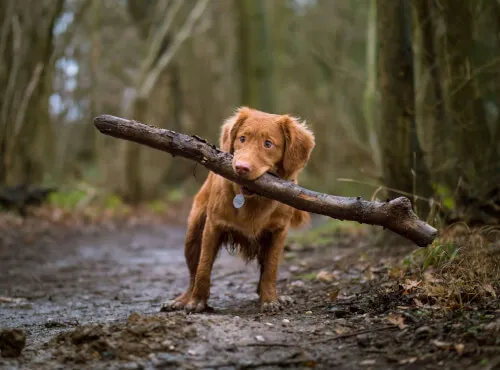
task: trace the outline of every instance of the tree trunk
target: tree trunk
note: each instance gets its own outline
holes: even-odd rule
[[[370,0],[370,7],[367,31],[366,59],[367,81],[364,93],[364,107],[363,111],[368,133],[367,132],[369,146],[374,158],[374,164],[376,168],[374,172],[379,173],[381,166],[381,156],[376,124],[377,123],[375,109],[377,89],[377,23],[376,0]]]
[[[130,142],[124,142],[124,174],[125,181],[123,189],[125,199],[132,203],[137,203],[143,200],[155,197],[169,168],[170,160],[163,158],[160,154]],[[162,71],[156,80],[152,89],[148,96],[140,96],[141,85],[145,82],[142,77],[138,79],[134,97],[131,104],[129,114],[135,119],[141,121],[148,121],[161,127],[167,122],[178,123],[173,115],[177,113],[177,119],[180,113],[174,111],[175,107],[172,101],[172,88],[177,86],[171,85],[173,66]],[[158,27],[154,27],[155,17],[155,10],[163,9],[157,1],[147,3],[135,0],[128,3],[129,10],[141,37],[150,44],[155,36],[154,32],[158,32]],[[144,76],[155,67],[159,59],[168,49],[171,39],[167,33],[161,40],[160,44],[154,55],[146,55],[141,65]],[[144,62],[152,56],[152,65],[144,67]]]
[[[498,186],[500,182],[500,171],[498,171],[498,152],[490,149],[497,145],[496,139],[488,126],[482,94],[478,85],[478,71],[472,58],[475,51],[474,33],[475,29],[474,10],[477,3],[472,0],[457,1],[443,0],[438,3],[431,3],[432,19],[435,24],[440,25],[440,32],[435,33],[438,69],[440,73],[440,83],[444,102],[446,135],[449,139],[446,155],[453,160],[446,169],[448,173],[446,184],[450,192],[457,194],[452,220],[459,220],[471,223],[498,223],[498,216],[491,217],[491,213],[485,214],[484,210],[493,200],[491,195],[500,193]]]
[[[438,6],[432,2],[433,19],[436,24],[441,24],[444,29],[440,32],[436,32],[437,59],[446,116],[447,135],[451,140],[447,155],[455,160],[448,169],[450,173],[449,185],[452,189],[457,187],[460,182],[468,188],[478,190],[482,187],[487,170],[488,162],[486,147],[490,147],[491,143],[489,130],[486,122],[483,104],[475,79],[472,75],[475,71],[472,59],[473,45],[473,18],[472,7],[477,3],[472,0],[465,0],[458,2],[451,0],[441,0]]]
[[[415,93],[415,113],[419,137],[425,156],[425,161],[430,171],[434,183],[443,182],[446,177],[442,167],[450,159],[447,155],[450,141],[446,134],[444,105],[440,82],[440,74],[438,69],[435,43],[436,25],[431,13],[431,0],[416,0],[412,2],[413,8],[413,21],[414,31],[413,36]]]
[[[432,193],[416,132],[415,115],[415,102],[410,27],[408,17],[409,13],[404,0],[377,0],[377,17],[378,23],[377,32],[380,48],[380,60],[381,120],[379,135],[382,156],[381,161],[384,185],[389,189],[388,195],[391,199],[398,193],[390,189],[414,194],[413,204],[421,217],[426,217],[429,209],[427,201],[417,201],[418,197],[429,197]]]
[[[241,77],[241,104],[257,109],[272,113],[274,109],[272,75],[273,61],[270,43],[266,10],[263,0],[235,0],[238,8],[240,26],[239,31],[239,49]]]
[[[49,0],[41,1],[35,7],[30,3],[11,0],[0,1],[0,183],[9,184],[41,182],[51,157],[53,136],[49,110],[49,98],[51,83],[52,66],[50,64],[53,47],[52,43],[54,22],[62,10],[63,0],[53,1]]]

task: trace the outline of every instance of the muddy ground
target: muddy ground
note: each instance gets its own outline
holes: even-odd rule
[[[159,313],[161,302],[180,294],[188,283],[183,254],[184,224],[124,226],[110,230],[98,228],[73,230],[52,230],[31,235],[17,235],[14,230],[0,242],[0,328],[19,328],[26,334],[26,345],[19,358],[0,357],[0,367],[7,369],[60,369],[83,368],[137,369],[192,368],[215,369],[274,368],[409,369],[500,369],[500,304],[495,297],[485,304],[462,310],[444,311],[409,294],[388,274],[388,263],[412,251],[413,247],[373,248],[371,237],[340,233],[327,245],[311,247],[290,243],[280,271],[279,288],[281,293],[291,295],[296,302],[280,314],[260,314],[255,291],[258,275],[257,266],[249,265],[223,251],[215,265],[210,303],[215,312],[186,315],[182,312]]]

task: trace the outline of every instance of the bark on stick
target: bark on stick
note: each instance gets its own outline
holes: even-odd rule
[[[254,192],[268,198],[276,200],[298,209],[335,218],[341,220],[350,220],[384,227],[412,241],[420,247],[424,247],[432,243],[437,234],[437,230],[418,218],[412,209],[410,200],[405,197],[400,197],[388,202],[367,201],[359,197],[344,197],[315,192],[267,173],[254,181],[245,180],[237,176],[232,167],[232,155],[217,148],[198,136],[191,136],[155,127],[138,122],[109,115],[102,115],[94,118],[94,124],[101,133],[114,137],[131,141],[195,161],[201,164],[213,172],[234,182],[247,187]]]

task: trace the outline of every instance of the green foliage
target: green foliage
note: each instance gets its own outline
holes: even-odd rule
[[[418,267],[425,271],[430,267],[440,267],[454,260],[459,255],[460,249],[456,244],[451,242],[443,243],[438,241],[427,248],[419,249],[415,251],[404,259],[404,265]]]
[[[301,280],[310,280],[308,281],[314,280],[316,279],[317,273],[315,272],[309,272],[311,273],[306,273],[298,275],[297,278]]]
[[[97,197],[91,197],[88,192],[78,189],[72,189],[65,191],[61,191],[50,194],[47,202],[52,206],[72,211],[84,205],[89,205],[89,203],[110,210],[123,210],[127,207],[124,201],[119,195],[112,193]]]
[[[439,184],[435,184],[434,186],[436,194],[441,200],[441,202],[445,208],[451,210],[455,208],[455,200],[453,194],[453,192],[447,187],[443,185]]]
[[[48,201],[50,205],[66,209],[74,209],[81,202],[87,197],[87,193],[85,191],[76,189],[72,189],[64,192],[56,192],[49,194]]]
[[[166,211],[172,203],[178,203],[183,201],[187,197],[186,192],[184,188],[174,188],[167,192],[164,197],[147,202],[147,207],[154,212],[158,214],[162,214],[166,212]]]
[[[349,229],[361,227],[356,222],[348,221],[341,221],[332,219],[306,231],[297,233],[289,236],[289,243],[295,243],[302,246],[323,246],[332,244],[338,235],[339,232],[346,231]]]
[[[161,214],[165,213],[168,207],[167,202],[166,202],[163,200],[156,200],[152,201],[149,201],[147,205],[149,209],[153,211],[154,213]]]
[[[166,198],[168,202],[179,202],[185,199],[186,195],[184,189],[180,188],[176,188],[171,190],[167,193]]]
[[[122,208],[126,205],[125,204],[122,198],[116,194],[110,194],[105,198],[104,203],[104,207],[107,209],[117,209]]]

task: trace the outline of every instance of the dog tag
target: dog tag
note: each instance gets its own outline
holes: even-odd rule
[[[243,195],[242,194],[238,194],[234,197],[233,202],[233,206],[238,209],[242,207],[244,205],[245,201],[245,199]]]

